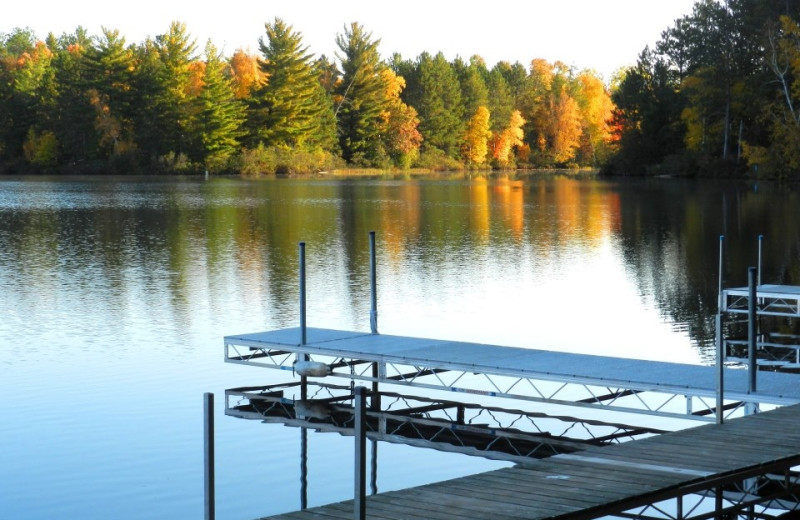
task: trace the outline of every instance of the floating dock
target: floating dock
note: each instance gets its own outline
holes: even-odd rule
[[[800,463],[800,406],[796,405],[733,420],[723,425],[707,425],[616,445],[592,448],[576,453],[558,455],[526,464],[413,488],[370,496],[366,500],[366,518],[378,520],[398,519],[411,520],[533,520],[544,519],[577,520],[611,515],[627,518],[673,518],[680,519],[735,518],[741,511],[753,518],[777,518],[789,511],[797,510],[800,488],[797,475],[788,470]],[[353,519],[353,501],[347,501],[273,517],[269,520]]]

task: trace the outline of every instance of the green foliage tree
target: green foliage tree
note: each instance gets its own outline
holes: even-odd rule
[[[683,124],[680,116],[684,105],[682,98],[676,90],[667,64],[654,56],[648,48],[640,56],[636,67],[628,70],[623,80],[612,95],[616,108],[614,119],[620,149],[611,164],[619,174],[645,175],[649,166],[657,164],[667,156],[679,152],[682,148],[684,132]]]
[[[126,47],[124,38],[120,36],[119,31],[104,28],[102,37],[96,39],[84,53],[82,61],[83,66],[82,81],[85,95],[93,115],[93,123],[95,130],[95,137],[104,158],[128,154],[133,141],[133,125],[131,116],[133,111],[132,85],[134,65],[134,57],[132,51]]]
[[[158,60],[155,65],[156,93],[153,106],[156,129],[160,142],[157,150],[159,155],[167,153],[184,154],[190,153],[200,137],[193,131],[192,123],[195,117],[198,71],[197,67],[196,44],[183,23],[172,22],[167,33],[157,36],[153,50]]]
[[[239,139],[243,134],[241,128],[245,118],[244,104],[238,100],[230,77],[225,74],[228,66],[210,41],[205,46],[205,64],[201,90],[197,100],[198,107],[196,119],[193,124],[194,131],[198,136],[198,152],[196,160],[202,162],[206,169],[213,171],[225,169],[228,161],[240,146]]]
[[[95,115],[86,93],[89,86],[87,75],[88,71],[84,63],[86,51],[94,44],[85,29],[78,27],[74,33],[61,35],[55,47],[53,63],[56,92],[55,108],[53,112],[52,129],[60,145],[61,151],[60,158],[68,164],[76,164],[99,157],[98,142],[94,125]]]
[[[485,78],[489,75],[484,60],[478,56],[473,56],[469,63],[465,63],[461,58],[456,58],[453,62],[453,67],[458,77],[461,88],[461,96],[464,109],[464,116],[469,120],[475,115],[479,107],[487,107],[489,103],[489,90]]]
[[[407,101],[418,110],[420,121],[420,131],[425,139],[423,147],[439,149],[451,157],[458,157],[464,126],[463,118],[464,108],[461,96],[461,87],[455,70],[441,52],[432,57],[427,53],[421,53],[416,64],[416,83],[409,83],[409,89],[414,88],[415,92],[409,97],[415,101]]]
[[[259,38],[259,46],[262,57],[260,65],[262,73],[266,79],[265,83],[252,92],[248,115],[247,127],[249,132],[248,141],[252,146],[261,143],[270,146],[280,146],[310,148],[330,142],[331,105],[320,82],[319,73],[315,68],[311,56],[302,44],[302,35],[295,31],[280,18],[276,18],[273,22],[265,24],[266,38]]]
[[[379,40],[373,39],[371,33],[365,31],[359,23],[352,23],[349,27],[345,27],[344,33],[337,35],[336,42],[341,53],[338,57],[341,63],[342,79],[336,90],[337,115],[339,124],[339,140],[343,156],[346,161],[360,165],[380,165],[386,162],[388,155],[380,137],[383,123],[383,115],[389,108],[386,93],[386,85],[382,73],[386,66],[381,62],[378,50]]]

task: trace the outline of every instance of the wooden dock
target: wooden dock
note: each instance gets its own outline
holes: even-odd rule
[[[800,494],[796,475],[789,470],[800,463],[800,404],[755,415],[739,418],[722,425],[707,425],[616,445],[587,449],[577,453],[558,455],[524,465],[368,497],[366,504],[366,518],[377,520],[479,520],[587,519],[619,514],[631,518],[648,518],[648,514],[637,509],[657,503],[674,500],[675,518],[711,518],[724,512],[735,514],[750,507],[761,507],[770,498],[770,508],[757,512],[763,518],[775,517],[796,506]],[[353,501],[339,503],[268,517],[272,520],[353,519]],[[684,499],[699,495],[717,503],[717,510],[700,509],[684,512]],[[772,483],[769,498],[757,483]],[[778,498],[782,506],[775,510]]]

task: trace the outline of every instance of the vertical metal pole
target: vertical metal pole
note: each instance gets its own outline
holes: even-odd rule
[[[763,283],[761,282],[762,278],[762,253],[763,235],[760,234],[758,237],[758,262],[757,266],[758,270],[757,281],[757,285],[759,286]]]
[[[355,441],[354,496],[354,520],[366,520],[366,414],[365,391],[364,387],[359,386],[354,389],[354,435]]]
[[[750,267],[748,271],[749,294],[748,299],[748,368],[749,376],[748,393],[755,393],[757,390],[757,375],[756,352],[756,318],[757,314],[756,309],[757,305],[756,298],[756,268]]]
[[[372,364],[372,375],[373,379],[372,384],[372,393],[370,397],[370,409],[374,411],[379,412],[381,408],[381,398],[379,392],[379,386],[378,379],[380,375],[379,364],[376,362]],[[373,495],[377,494],[377,455],[378,445],[376,440],[372,439],[371,442],[371,450],[370,493]]]
[[[716,334],[715,338],[716,346],[717,380],[716,411],[716,423],[721,425],[724,421],[724,345],[722,327],[723,292],[724,248],[724,235],[720,235],[719,240],[718,292],[718,310],[715,321]]]
[[[214,520],[215,516],[215,465],[214,442],[214,397],[213,393],[204,393],[204,460],[205,458],[204,471],[205,509],[205,520]]]
[[[300,316],[300,345],[305,345],[307,342],[306,317],[306,287],[305,242],[299,242],[299,294]],[[307,377],[302,375],[300,379],[301,385],[301,400],[307,400]],[[304,353],[296,355],[297,361],[308,361],[308,355]]]
[[[377,321],[378,316],[377,307],[377,292],[376,269],[375,232],[370,230],[369,235],[370,257],[371,300],[370,322],[371,334],[378,334]]]
[[[305,267],[305,242],[299,242],[299,268],[300,310],[300,325],[301,339],[300,344],[305,346],[306,342],[306,290]]]
[[[717,313],[716,318],[716,346],[717,368],[717,384],[716,407],[716,424],[723,424],[724,420],[724,354],[723,350],[724,348],[722,334],[722,317],[721,313]]]
[[[308,450],[307,445],[308,435],[307,428],[301,428],[301,466],[300,470],[301,486],[300,506],[302,511],[303,510],[307,509],[307,485],[308,463]]]
[[[375,496],[378,492],[377,481],[377,472],[378,448],[378,444],[377,440],[373,439],[369,442],[371,442],[371,451],[370,486],[370,494]]]
[[[723,266],[724,244],[725,235],[720,235],[719,240],[719,256],[718,279],[718,312],[720,314],[723,307],[723,272],[724,268]]]

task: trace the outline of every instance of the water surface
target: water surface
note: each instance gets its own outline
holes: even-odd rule
[[[800,202],[794,190],[763,185],[669,180],[606,181],[555,176],[512,179],[278,180],[119,178],[0,178],[0,447],[0,510],[3,517],[24,519],[197,518],[203,512],[202,394],[217,394],[218,519],[247,519],[299,508],[299,431],[222,416],[224,388],[284,382],[291,374],[223,363],[222,336],[297,325],[297,243],[307,242],[309,326],[369,330],[368,231],[377,231],[380,332],[700,364],[712,363],[719,234],[727,235],[726,284],[745,284],[747,266],[756,264],[756,235],[764,233],[764,281],[800,284],[798,217]],[[497,467],[500,463],[400,446],[380,445],[378,488],[388,490]],[[309,503],[315,505],[348,498],[352,491],[352,440],[333,435],[310,436]]]

